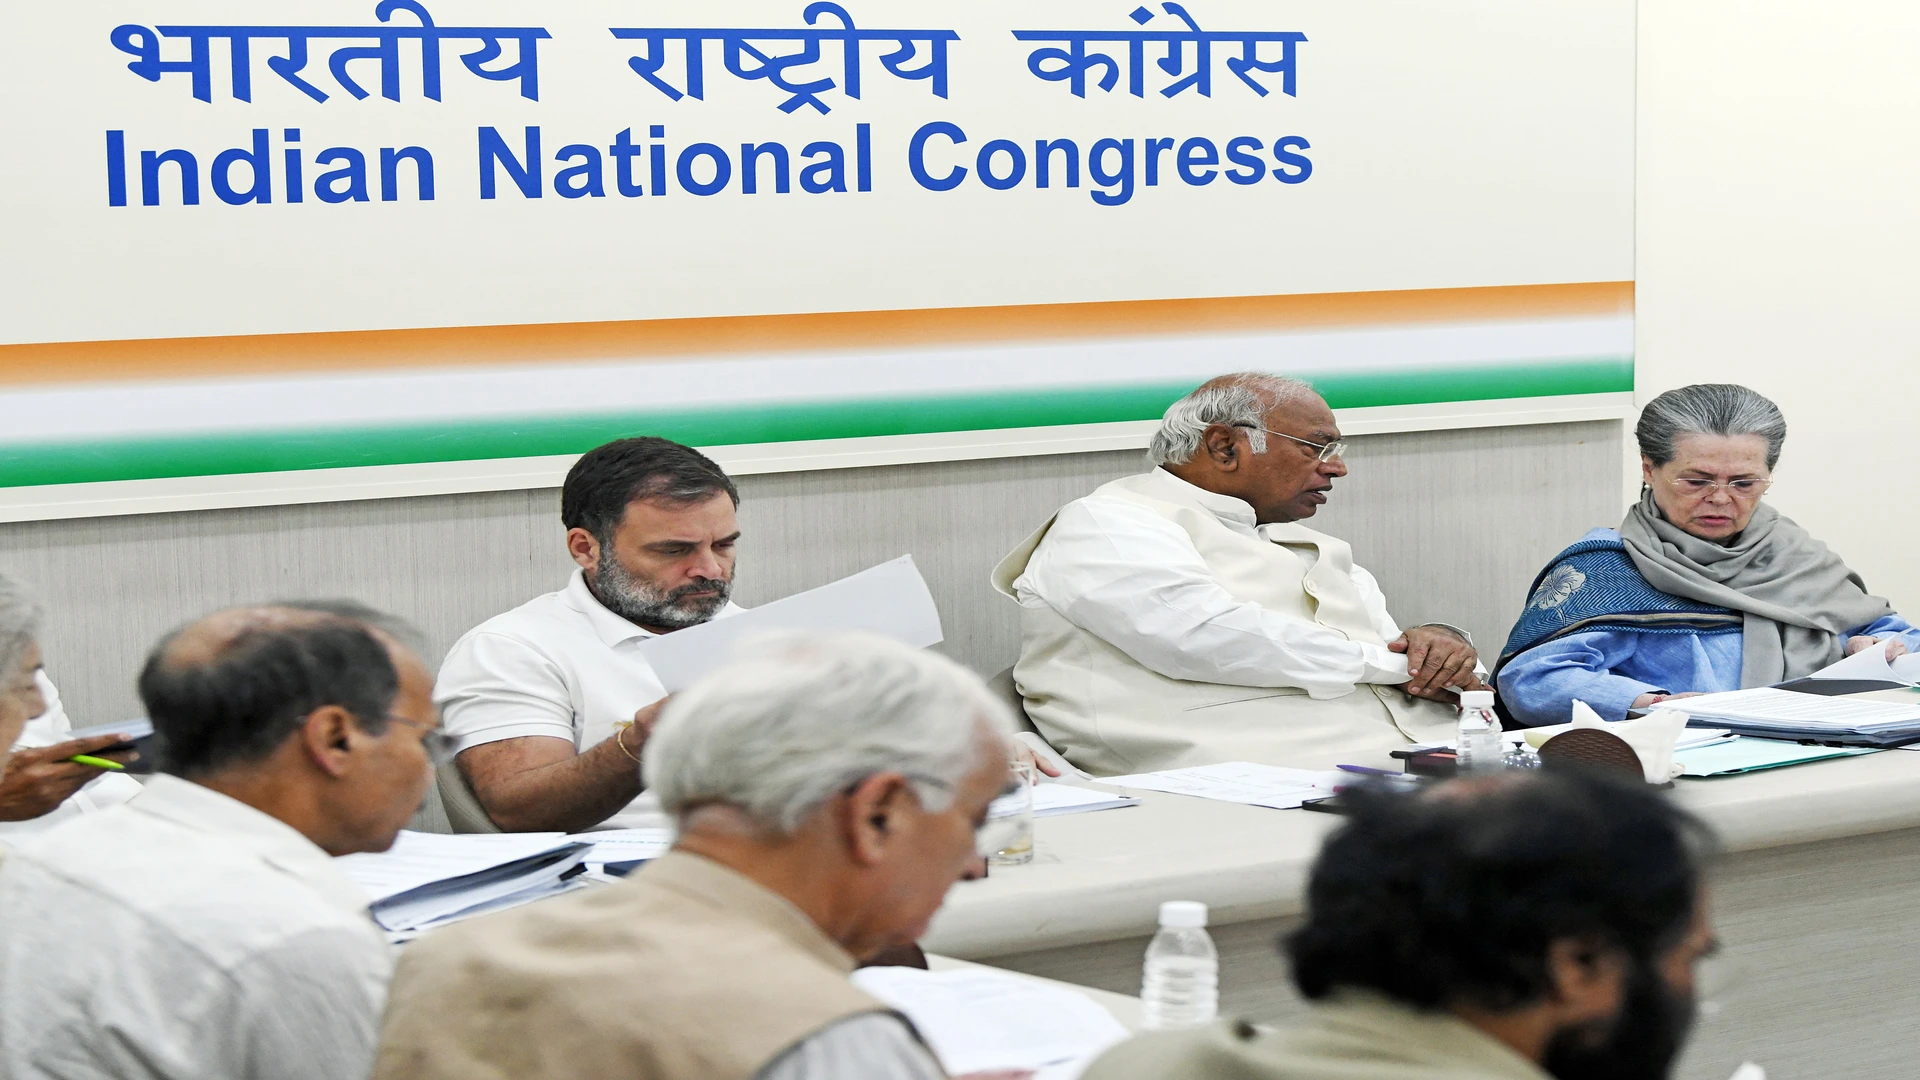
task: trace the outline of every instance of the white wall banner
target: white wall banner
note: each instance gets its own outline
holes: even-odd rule
[[[612,432],[646,429],[716,446],[1139,420],[1221,365],[1278,367],[1325,379],[1347,407],[1630,390],[1635,9],[1630,0],[1417,0],[924,1],[890,0],[280,0],[100,0],[16,7],[0,47],[8,258],[0,269],[0,408],[35,421],[0,435],[0,485],[39,485],[573,454]]]

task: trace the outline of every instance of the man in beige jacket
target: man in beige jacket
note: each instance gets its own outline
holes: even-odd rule
[[[1455,690],[1478,686],[1475,652],[1465,632],[1438,623],[1399,630],[1372,575],[1355,564],[1347,543],[1304,526],[1346,471],[1337,421],[1324,400],[1303,382],[1245,372],[1213,379],[1170,407],[1148,453],[1153,471],[1115,481],[1064,508],[995,569],[994,585],[1020,602],[1024,640],[1014,679],[1041,734],[1076,765],[1099,776],[1235,760],[1326,768],[1364,752],[1451,738]]]
[[[1517,772],[1495,779],[1458,782],[1416,795],[1350,791],[1351,817],[1327,842],[1308,882],[1308,922],[1287,941],[1295,983],[1313,1005],[1301,1023],[1274,1035],[1231,1024],[1136,1039],[1114,1049],[1085,1073],[1085,1080],[1656,1080],[1666,1077],[1694,1014],[1696,964],[1716,948],[1707,913],[1701,861],[1713,843],[1705,827],[1643,784],[1586,773]]]
[[[645,781],[681,826],[675,849],[619,883],[443,930],[412,945],[398,967],[374,1076],[379,1080],[843,1080],[856,1077],[937,1080],[945,1075],[908,1023],[847,981],[858,960],[919,938],[953,882],[980,869],[974,833],[1008,780],[1010,724],[1006,708],[971,674],[941,657],[865,634],[770,642],[766,655],[718,671],[672,699],[648,744]]]

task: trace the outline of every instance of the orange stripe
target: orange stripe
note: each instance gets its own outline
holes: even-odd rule
[[[1549,285],[860,312],[37,344],[0,346],[0,382],[29,383],[512,364],[895,348],[978,343],[1274,331],[1345,326],[1578,316],[1632,312],[1632,281]]]

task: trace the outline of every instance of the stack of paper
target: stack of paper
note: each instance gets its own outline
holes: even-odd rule
[[[1857,697],[1824,697],[1771,687],[1762,687],[1701,696],[1672,702],[1668,707],[1684,710],[1696,723],[1728,728],[1738,734],[1845,745],[1885,747],[1920,741],[1920,695],[1910,702],[1897,702]]]
[[[1329,797],[1352,779],[1340,773],[1305,770],[1243,762],[1229,762],[1219,764],[1105,778],[1099,783],[1126,788],[1136,788],[1279,809],[1298,808],[1309,800]]]
[[[670,828],[636,828],[582,833],[566,837],[568,841],[591,845],[582,861],[591,866],[618,867],[617,873],[632,869],[635,865],[664,855],[671,848],[676,832]]]
[[[1034,786],[1033,814],[1035,818],[1058,816],[1139,805],[1139,798],[1058,783],[1044,782]]]
[[[391,932],[415,932],[554,895],[569,888],[569,881],[581,873],[589,845],[555,833],[444,835],[403,831],[388,852],[341,856],[336,863],[368,893],[374,920]]]
[[[950,1075],[1037,1070],[1059,1062],[1083,1060],[1126,1038],[1128,1032],[1108,1011],[1081,993],[1009,974],[972,968],[937,972],[901,967],[878,967],[856,970],[851,980],[863,990],[906,1015]]]

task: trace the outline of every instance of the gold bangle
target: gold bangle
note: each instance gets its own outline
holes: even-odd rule
[[[634,725],[633,721],[627,721],[616,724],[616,732],[614,741],[624,754],[637,765],[642,764],[640,760],[625,746],[623,737],[626,730],[631,729]]]

